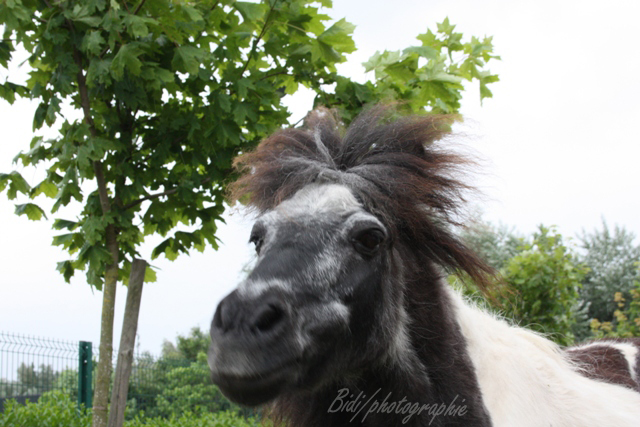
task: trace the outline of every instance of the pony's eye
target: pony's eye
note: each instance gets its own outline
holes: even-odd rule
[[[353,235],[351,240],[354,247],[360,254],[367,256],[372,256],[378,251],[385,238],[385,234],[380,229],[374,228],[362,230]]]
[[[256,253],[259,254],[264,240],[263,237],[253,234],[252,234],[250,238],[249,242],[254,244],[255,246]]]
[[[250,236],[249,242],[254,244],[255,245],[255,249],[257,254],[260,254],[260,251],[264,242],[264,231],[263,227],[256,225],[253,229]]]

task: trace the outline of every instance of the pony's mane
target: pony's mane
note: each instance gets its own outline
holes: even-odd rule
[[[451,116],[429,115],[398,117],[392,106],[377,106],[361,114],[345,132],[334,114],[326,109],[316,110],[308,116],[304,127],[280,130],[262,142],[256,149],[237,158],[235,164],[242,176],[231,186],[231,199],[244,201],[261,213],[273,208],[310,183],[332,182],[344,185],[351,189],[369,211],[380,218],[396,238],[445,268],[464,271],[483,291],[492,279],[494,271],[463,244],[451,228],[459,224],[459,210],[464,203],[464,194],[472,188],[459,178],[474,162],[442,147],[440,140],[448,134],[453,120]]]

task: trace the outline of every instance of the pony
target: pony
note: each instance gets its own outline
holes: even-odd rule
[[[449,272],[462,272],[484,291],[495,281],[494,272],[462,242],[455,230],[461,223],[461,210],[471,186],[464,182],[472,160],[446,147],[452,118],[438,115],[399,116],[392,107],[377,106],[359,115],[345,132],[332,112],[320,108],[308,116],[304,127],[280,130],[235,161],[241,175],[232,188],[232,198],[245,201],[258,214],[249,238],[258,253],[255,267],[235,289],[218,304],[211,325],[211,345],[208,356],[213,381],[230,400],[246,406],[267,405],[268,413],[277,425],[303,426],[362,426],[584,427],[597,426],[636,427],[640,424],[639,341],[603,341],[565,350],[538,334],[513,325],[470,302],[446,283]]]

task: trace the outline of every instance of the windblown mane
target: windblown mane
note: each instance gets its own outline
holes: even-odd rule
[[[449,133],[452,117],[432,115],[392,118],[394,111],[391,107],[378,106],[363,113],[354,121],[345,133],[333,114],[327,109],[316,110],[309,116],[303,129],[285,129],[275,133],[260,144],[255,151],[240,156],[235,163],[243,174],[232,187],[232,199],[248,199],[249,205],[263,212],[273,208],[305,186],[314,182],[335,182],[349,187],[369,211],[382,219],[399,241],[410,242],[411,250],[419,252],[418,258],[431,260],[446,268],[465,271],[481,289],[485,289],[493,275],[493,270],[464,245],[452,230],[464,201],[464,193],[472,188],[458,178],[473,164],[470,160],[443,148],[440,140]]]

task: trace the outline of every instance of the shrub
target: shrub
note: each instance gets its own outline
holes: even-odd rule
[[[36,403],[19,404],[14,400],[7,400],[4,405],[4,412],[0,413],[0,427],[91,427],[91,411],[80,411],[76,403],[66,393],[58,391],[44,393]],[[239,414],[231,411],[195,414],[191,412],[186,412],[179,416],[173,416],[169,418],[147,418],[140,416],[124,422],[124,427],[257,427],[262,424],[252,418],[245,418]]]
[[[627,305],[627,300],[622,292],[615,292],[613,300],[617,307],[614,313],[614,320],[601,322],[598,318],[591,321],[591,330],[595,339],[607,337],[622,338],[636,337],[640,336],[640,281],[637,281],[634,288],[630,290],[630,299]]]
[[[87,427],[91,425],[91,418],[87,411],[85,414],[78,410],[77,403],[71,400],[67,393],[60,391],[45,392],[36,403],[29,402],[24,405],[19,404],[14,400],[9,400],[4,403],[4,410],[0,415],[0,427]]]

